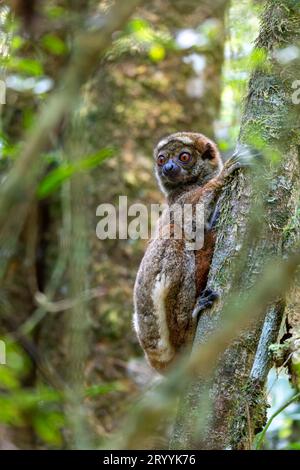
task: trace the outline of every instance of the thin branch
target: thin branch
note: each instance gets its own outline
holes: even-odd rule
[[[87,289],[82,292],[74,298],[60,300],[55,302],[50,301],[45,294],[39,291],[35,293],[35,299],[39,306],[43,307],[47,312],[52,313],[56,313],[65,311],[73,308],[81,303],[84,303],[92,299],[101,297],[101,296],[105,295],[103,288],[95,288]]]
[[[275,418],[291,404],[297,400],[300,396],[300,392],[299,392],[292,397],[281,406],[269,419],[265,427],[258,437],[257,440],[255,447],[255,450],[259,450],[261,447],[265,438],[266,434],[267,431],[270,426]]]

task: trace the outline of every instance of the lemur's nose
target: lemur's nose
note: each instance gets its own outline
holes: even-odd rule
[[[175,163],[172,160],[168,162],[163,166],[163,172],[165,176],[176,176],[180,171],[180,167]]]

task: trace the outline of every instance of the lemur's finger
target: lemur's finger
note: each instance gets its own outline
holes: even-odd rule
[[[255,148],[245,144],[238,143],[236,148],[230,160],[232,163],[239,162],[241,166],[242,167],[249,166],[253,166],[257,161],[257,160],[262,158],[262,154]]]
[[[214,301],[218,299],[219,298],[219,294],[211,289],[205,289],[197,301],[197,303],[193,311],[192,316],[194,319],[198,317],[199,313],[206,309],[211,308],[214,303]]]

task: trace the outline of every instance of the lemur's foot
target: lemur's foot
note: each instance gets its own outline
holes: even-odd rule
[[[219,299],[219,294],[211,289],[205,289],[201,294],[199,298],[197,299],[195,308],[194,309],[192,315],[193,318],[197,318],[200,312],[201,312],[206,309],[211,308],[215,300]]]

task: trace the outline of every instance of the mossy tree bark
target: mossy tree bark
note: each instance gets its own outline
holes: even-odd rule
[[[289,0],[266,0],[256,47],[264,56],[263,62],[252,74],[241,127],[240,141],[260,144],[267,155],[280,154],[281,160],[279,166],[268,164],[256,185],[256,177],[246,171],[240,171],[226,187],[221,197],[221,211],[216,248],[209,277],[208,286],[221,293],[221,301],[210,311],[205,311],[200,317],[195,340],[195,347],[208,339],[211,332],[222,323],[222,313],[226,294],[250,289],[268,259],[274,255],[284,256],[286,233],[293,229],[299,194],[299,135],[298,128],[300,107],[292,102],[293,84],[299,70],[299,58],[283,64],[278,61],[284,48],[300,45],[300,10],[297,3]],[[210,378],[197,377],[182,399],[171,443],[171,448],[214,449],[248,449],[252,447],[253,437],[265,423],[267,406],[264,387],[270,364],[268,347],[277,340],[284,313],[284,299],[278,298],[261,317],[240,333],[238,339],[231,344],[220,358]],[[249,233],[249,218],[253,205],[262,209],[256,211],[257,218]],[[200,413],[206,414],[207,421],[200,432],[196,431]],[[203,402],[210,395],[210,409],[203,411]],[[236,261],[238,261],[239,276],[236,275]]]

